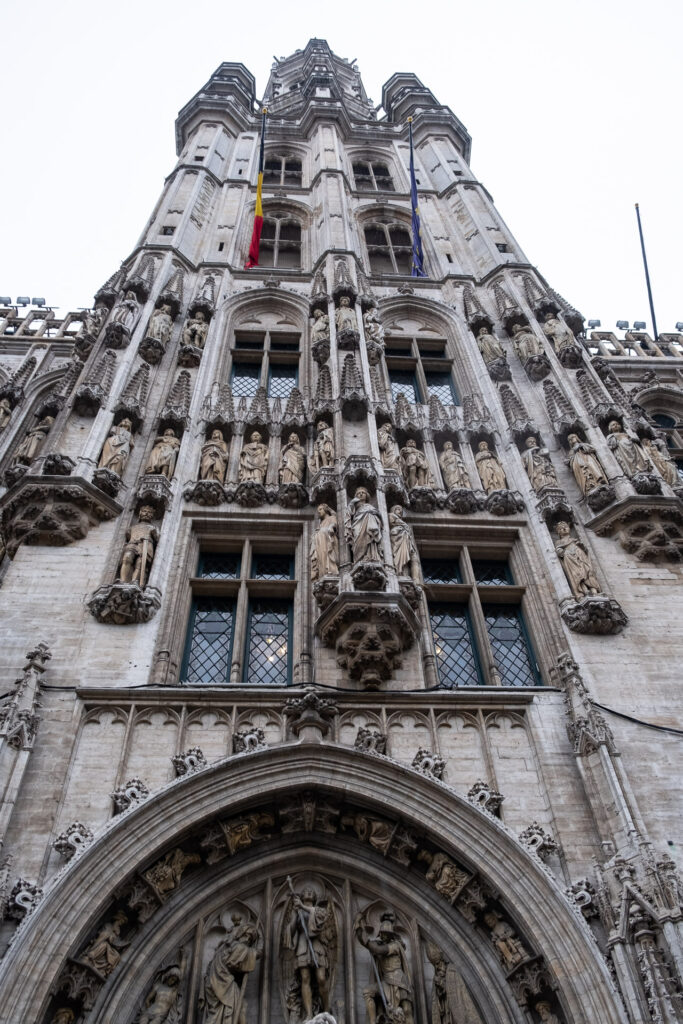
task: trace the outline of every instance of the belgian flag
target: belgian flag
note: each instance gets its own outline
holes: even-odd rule
[[[247,260],[245,264],[245,270],[258,266],[259,258],[260,241],[263,224],[262,195],[262,190],[264,167],[264,153],[265,129],[267,109],[264,107],[262,111],[262,118],[257,185],[257,192],[254,222],[252,236]]]

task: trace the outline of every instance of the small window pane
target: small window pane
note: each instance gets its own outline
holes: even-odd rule
[[[239,577],[241,559],[239,553],[224,553],[204,552],[200,557],[198,575],[208,579],[235,579]]]
[[[510,569],[506,562],[494,560],[473,559],[472,563],[475,579],[477,583],[489,585],[512,585],[514,582]]]
[[[430,558],[422,558],[422,565],[424,583],[451,584],[456,584],[461,583],[461,579],[457,559],[455,558],[442,559]]]
[[[271,366],[269,376],[268,393],[269,397],[274,397],[287,398],[297,383],[297,368],[289,366]]]
[[[185,668],[183,678],[187,683],[223,684],[229,681],[233,626],[234,609],[233,602],[223,598],[195,598],[191,614]]]
[[[274,240],[276,236],[277,221],[270,219],[264,219],[262,226],[261,240],[267,239]]]
[[[416,379],[414,373],[410,371],[390,370],[389,374],[393,401],[396,401],[399,393],[403,393],[406,399],[409,403],[416,404],[420,401],[418,394]]]
[[[516,606],[490,605],[484,607],[486,626],[497,666],[500,672],[504,686],[532,686],[539,685],[539,681],[530,652],[521,616],[520,610]]]
[[[451,375],[449,372],[427,371],[425,375],[426,377],[427,388],[430,394],[436,397],[445,405],[457,405],[457,397],[452,382]]]
[[[231,384],[233,395],[236,397],[251,397],[255,395],[259,385],[260,379],[260,365],[235,364],[232,371]]]
[[[292,558],[288,555],[266,554],[254,554],[252,562],[252,579],[279,580],[287,580],[292,578],[293,574],[293,567]]]
[[[250,607],[246,682],[251,684],[272,685],[287,685],[289,678],[289,627],[291,607],[289,602],[269,600],[254,601]]]
[[[481,681],[479,675],[470,626],[466,610],[461,606],[445,604],[431,604],[430,609],[430,617],[435,649],[440,686],[447,687],[479,685]]]

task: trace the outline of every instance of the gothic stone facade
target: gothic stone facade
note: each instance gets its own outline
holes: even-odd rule
[[[683,444],[682,338],[584,334],[582,317],[532,267],[469,166],[470,138],[460,122],[411,74],[395,74],[384,87],[379,118],[355,66],[314,40],[275,66],[269,80],[261,265],[243,270],[253,223],[260,118],[252,75],[240,64],[223,64],[178,116],[178,160],[137,246],[83,314],[0,312],[1,611],[3,632],[0,1020],[14,1024],[294,1024],[328,1013],[340,1024],[640,1024],[681,1020],[681,892],[677,876],[679,667],[683,651],[677,609],[683,518],[677,456]],[[412,279],[407,118],[412,117],[427,277]]]

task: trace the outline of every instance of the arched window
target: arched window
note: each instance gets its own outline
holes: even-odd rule
[[[376,274],[391,273],[395,274],[410,275],[412,246],[410,233],[403,224],[392,222],[386,221],[375,221],[365,227],[364,232],[370,263],[371,273]]]
[[[260,248],[259,264],[263,267],[286,268],[299,268],[301,264],[301,226],[299,222],[289,215],[284,213],[269,213],[264,217]]]
[[[394,185],[387,164],[376,161],[355,161],[352,165],[356,188],[360,190],[387,191],[395,191]]]
[[[302,164],[300,159],[296,157],[283,155],[268,155],[265,160],[264,167],[264,184],[298,186],[302,186]]]

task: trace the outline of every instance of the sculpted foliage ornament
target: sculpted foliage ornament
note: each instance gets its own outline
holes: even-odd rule
[[[54,848],[65,860],[69,861],[76,854],[80,853],[88,845],[93,841],[94,834],[90,827],[80,822],[73,822],[56,838],[52,844]]]
[[[334,702],[321,697],[310,689],[300,698],[294,698],[285,702],[284,713],[289,721],[290,728],[295,735],[305,741],[320,740],[331,731],[334,719],[338,716],[338,709]]]
[[[266,739],[264,730],[258,727],[253,727],[233,734],[233,753],[250,753],[267,748]]]
[[[132,778],[123,785],[114,791],[111,795],[114,803],[115,813],[120,813],[127,810],[149,796],[149,790],[143,781],[138,778]]]
[[[545,860],[552,853],[558,851],[558,846],[554,839],[536,822],[534,822],[519,834],[519,840],[537,855],[540,859]]]
[[[43,896],[43,890],[35,884],[20,877],[15,883],[10,893],[7,908],[7,917],[20,922],[33,911]]]
[[[420,748],[415,755],[411,764],[412,768],[424,775],[433,779],[442,780],[446,765],[446,762],[444,758],[424,748]]]
[[[202,750],[198,747],[194,747],[174,756],[171,759],[177,777],[184,777],[204,768],[207,766],[207,760]]]
[[[382,755],[386,755],[387,743],[387,736],[379,730],[367,727],[359,727],[354,743],[354,748],[365,753],[374,753]]]
[[[501,805],[505,798],[503,795],[494,789],[486,782],[482,780],[478,780],[469,790],[467,794],[467,799],[472,803],[478,806],[482,809],[494,815],[499,815]]]

